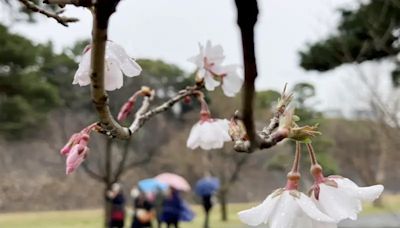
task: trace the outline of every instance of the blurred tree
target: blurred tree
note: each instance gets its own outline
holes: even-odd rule
[[[0,134],[16,137],[25,131],[38,126],[45,118],[48,112],[61,103],[57,88],[47,80],[43,73],[43,68],[47,63],[43,57],[43,50],[51,51],[51,45],[35,45],[29,40],[17,34],[11,34],[5,26],[0,25],[0,43],[2,44],[0,50]]]
[[[183,103],[177,103],[175,108],[167,111],[165,115],[159,115],[147,123],[148,128],[142,128],[138,134],[134,139],[122,142],[101,137],[102,143],[106,146],[99,147],[97,142],[93,147],[96,153],[92,153],[90,159],[87,159],[83,165],[84,169],[88,175],[104,184],[104,193],[111,189],[112,184],[120,181],[123,175],[136,168],[139,168],[149,163],[154,156],[162,152],[161,147],[169,141],[169,131],[176,131],[182,124],[182,115],[191,109],[191,106]],[[156,94],[152,105],[155,106],[164,102],[184,88],[192,83],[184,72],[175,65],[165,63],[159,60],[145,60],[137,60],[143,69],[141,76],[133,79],[125,79],[126,86],[122,87],[117,93],[113,92],[109,94],[112,101],[111,108],[112,112],[117,113],[119,109],[130,95],[145,85],[151,88],[156,88]],[[105,222],[110,221],[110,216],[111,206],[110,201],[104,200]],[[140,98],[135,107],[136,111],[140,106]],[[131,117],[135,116],[133,111]]]
[[[400,45],[399,41],[400,35],[400,5],[398,0],[370,0],[372,1],[361,2],[359,7],[354,10],[340,9],[341,19],[337,29],[337,32],[326,39],[315,43],[311,45],[305,50],[300,53],[301,61],[300,65],[307,70],[327,71],[346,63],[360,63],[370,60],[380,60],[380,59],[394,56],[398,54],[400,50]],[[400,63],[397,59],[397,68],[393,71],[392,78],[395,86],[400,85]]]

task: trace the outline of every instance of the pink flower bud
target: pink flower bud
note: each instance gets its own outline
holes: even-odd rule
[[[60,149],[60,154],[63,155],[67,155],[70,151],[72,147],[76,142],[76,140],[79,135],[79,133],[76,133],[72,135],[69,140],[61,150]]]
[[[71,173],[76,170],[85,159],[89,150],[88,147],[84,146],[80,144],[76,144],[71,148],[70,152],[67,157],[66,162],[66,173],[67,175]]]
[[[122,107],[120,110],[120,111],[117,118],[118,118],[119,121],[124,121],[128,116],[131,112],[134,104],[135,103],[131,101],[127,101]]]

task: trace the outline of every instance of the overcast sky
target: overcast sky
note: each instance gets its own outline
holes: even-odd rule
[[[221,44],[224,48],[226,56],[226,63],[241,63],[241,52],[239,32],[236,23],[236,11],[233,0],[123,0],[118,7],[117,13],[113,15],[110,23],[109,38],[125,47],[130,55],[136,58],[146,58],[161,59],[167,62],[176,64],[188,71],[194,70],[194,66],[187,62],[187,58],[195,54],[198,50],[198,42],[204,42],[209,39],[216,44]],[[286,0],[259,0],[260,15],[256,31],[256,50],[259,72],[257,83],[257,89],[276,89],[281,90],[285,82],[292,86],[297,82],[303,81],[312,82],[317,88],[319,108],[324,109],[335,109],[343,106],[343,99],[350,101],[354,98],[354,94],[346,93],[349,89],[349,83],[342,83],[348,79],[349,70],[341,69],[321,75],[315,72],[305,72],[298,66],[299,60],[298,51],[306,47],[307,43],[321,39],[333,33],[339,17],[336,9],[340,7],[354,7],[356,0],[304,0],[300,1]],[[52,40],[58,49],[68,46],[78,39],[89,38],[91,31],[91,13],[82,8],[68,7],[65,15],[79,17],[81,21],[66,28],[47,18],[41,18],[36,25],[16,24],[12,26],[13,31],[25,34],[38,42]]]

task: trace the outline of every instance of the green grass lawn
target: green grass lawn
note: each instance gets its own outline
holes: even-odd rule
[[[39,212],[13,213],[0,214],[0,227],[3,228],[79,228],[95,228],[102,227],[102,211],[98,209],[99,210],[87,210],[65,211]],[[211,226],[217,228],[240,228],[245,227],[239,221],[236,215],[237,212],[241,210],[246,209],[257,204],[257,203],[247,204],[229,204],[229,222],[221,222],[220,217],[220,208],[217,206],[213,209],[211,217]],[[393,212],[400,212],[400,195],[388,195],[384,197],[384,208],[375,208],[370,204],[366,204],[363,213],[365,215]],[[202,228],[203,216],[200,206],[192,206],[197,216],[193,222],[189,223],[183,223],[181,227],[184,228]],[[130,219],[126,222],[130,225]]]

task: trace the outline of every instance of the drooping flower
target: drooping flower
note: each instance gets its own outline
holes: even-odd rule
[[[239,212],[239,218],[242,222],[251,226],[257,226],[266,223],[268,228],[335,228],[337,227],[332,218],[321,212],[309,197],[298,191],[300,177],[301,177],[299,170],[301,151],[300,143],[297,143],[295,157],[291,171],[287,174],[287,183],[285,188],[278,189],[267,197],[260,205],[244,211]]]
[[[314,179],[314,184],[312,187],[310,192],[314,202],[316,203],[319,209],[331,217],[337,222],[348,218],[353,220],[357,219],[357,215],[362,209],[362,201],[368,201],[372,202],[380,196],[384,189],[383,185],[376,185],[368,187],[360,187],[350,180],[339,176],[324,177],[322,167],[318,164],[314,150],[311,144],[307,144],[307,148],[311,159],[311,173]]]
[[[239,92],[241,88],[243,83],[243,79],[239,76],[238,72],[239,66],[235,65],[231,65],[223,66],[222,63],[225,57],[223,53],[222,45],[217,45],[213,46],[210,41],[207,41],[205,48],[199,43],[200,54],[190,58],[189,61],[195,64],[198,68],[197,77],[200,80],[204,80],[204,83],[207,90],[213,91],[217,87],[222,84],[222,88],[225,95],[230,97],[234,96]]]
[[[257,226],[263,224],[267,224],[267,228],[332,228],[336,227],[331,218],[319,210],[308,196],[296,190],[278,189],[267,197],[260,205],[244,211],[239,212],[239,219],[244,223],[251,226]]]
[[[199,147],[205,150],[208,150],[222,148],[224,143],[231,140],[231,138],[228,133],[229,129],[229,121],[225,119],[215,119],[211,118],[209,113],[202,112],[200,121],[195,124],[192,128],[189,137],[187,141],[187,147],[191,149],[195,149]]]
[[[384,189],[383,185],[375,185],[367,187],[360,187],[350,180],[350,179],[339,176],[335,176],[323,177],[322,170],[318,165],[313,167],[313,174],[315,182],[311,190],[313,200],[322,211],[338,222],[348,218],[353,220],[357,220],[357,215],[362,209],[362,202],[371,202],[379,198]]]
[[[133,59],[129,57],[123,48],[119,45],[111,41],[107,41],[106,45],[105,64],[105,72],[104,85],[106,90],[110,91],[121,88],[123,84],[123,74],[129,77],[133,77],[139,75],[142,69]],[[85,49],[78,69],[74,77],[73,84],[78,84],[81,86],[85,86],[90,84],[91,62],[91,47],[89,44]]]

